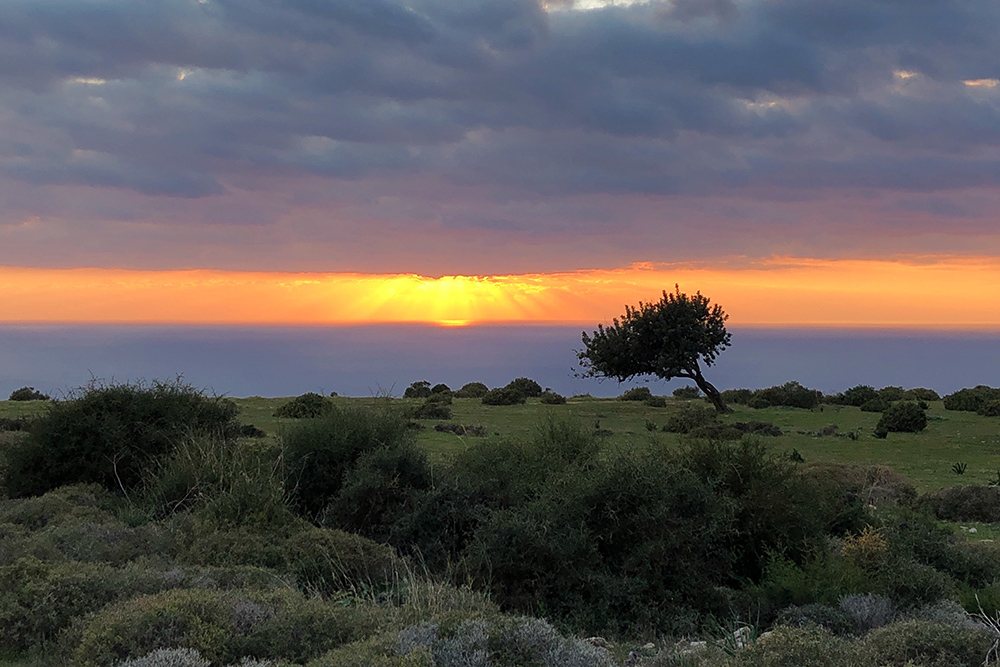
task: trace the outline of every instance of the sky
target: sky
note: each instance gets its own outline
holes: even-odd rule
[[[0,323],[310,324],[429,323],[451,326],[486,322],[567,323],[607,321],[638,300],[654,300],[673,285],[710,296],[740,325],[1000,328],[1000,5],[994,0],[683,0],[638,2],[505,0],[0,0]]]

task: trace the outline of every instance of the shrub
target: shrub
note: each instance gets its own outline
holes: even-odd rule
[[[841,667],[845,665],[857,665],[857,649],[851,642],[831,635],[826,629],[814,626],[800,628],[780,627],[774,629],[767,637],[739,652],[731,664],[740,667]]]
[[[688,431],[687,435],[692,438],[729,441],[738,440],[742,437],[743,432],[732,425],[719,422],[715,422],[699,426]]]
[[[38,401],[36,400],[46,401],[51,400],[50,396],[39,391],[32,387],[25,386],[14,390],[10,395],[8,400],[13,401]]]
[[[381,541],[389,540],[392,525],[401,513],[410,509],[415,493],[430,488],[432,480],[431,469],[424,451],[410,443],[393,448],[385,447],[364,453],[345,475],[340,493],[323,511],[321,519],[323,524],[342,528]]]
[[[353,408],[335,408],[321,418],[299,422],[284,433],[285,487],[294,506],[309,517],[316,517],[339,494],[346,474],[364,453],[381,448],[394,449],[411,443],[414,437],[402,417],[387,406],[377,409]]]
[[[430,388],[431,394],[450,394],[452,393],[450,388],[447,384],[439,383]]]
[[[710,407],[696,404],[684,404],[677,413],[671,416],[663,428],[664,432],[681,433],[688,433],[697,428],[717,423],[717,411]]]
[[[889,544],[880,530],[866,526],[859,535],[845,537],[841,550],[841,555],[845,560],[866,571],[875,571],[883,566],[888,555]]]
[[[753,390],[743,388],[739,389],[732,389],[724,390],[721,394],[724,401],[728,404],[735,404],[748,405],[753,397]]]
[[[483,395],[481,400],[484,405],[504,406],[509,405],[522,404],[526,402],[526,396],[506,386],[506,387],[492,389],[488,391]]]
[[[811,409],[818,406],[823,397],[822,392],[806,388],[794,380],[785,384],[755,391],[749,406],[756,408],[779,406],[793,407]]]
[[[989,417],[995,417],[1000,416],[1000,399],[985,402],[982,407],[977,410],[977,414]]]
[[[891,403],[905,399],[905,390],[899,386],[887,386],[878,390],[878,396],[886,402]]]
[[[857,385],[846,390],[835,397],[835,402],[842,405],[860,407],[866,403],[877,398],[879,394],[871,385]]]
[[[540,399],[541,403],[555,405],[565,404],[567,402],[565,397],[553,391],[547,389],[542,392]]]
[[[71,400],[49,403],[46,413],[33,421],[28,437],[11,447],[7,453],[6,488],[11,496],[38,495],[63,485],[78,483],[97,483],[118,493],[131,493],[144,481],[147,471],[166,459],[180,440],[193,434],[212,433],[227,437],[236,429],[237,407],[231,401],[209,398],[180,380],[166,382],[155,381],[150,384],[91,384]]]
[[[288,523],[292,517],[287,504],[281,469],[280,453],[236,440],[205,436],[187,439],[178,445],[169,459],[162,464],[146,495],[147,502],[153,504],[156,514],[162,517],[172,513],[197,507],[200,514],[218,528],[230,528],[248,525],[271,527]]]
[[[942,400],[937,392],[931,389],[925,388],[913,388],[908,390],[904,394],[903,399],[906,400],[922,401],[929,402]]]
[[[542,388],[535,380],[523,377],[513,380],[505,386],[507,389],[525,397],[525,398],[538,397],[542,394]]]
[[[690,400],[699,398],[701,395],[701,391],[696,386],[688,386],[680,387],[673,390],[672,395],[676,398],[684,400]]]
[[[411,417],[417,419],[429,419],[450,420],[452,417],[452,411],[451,407],[452,399],[450,394],[438,393],[432,395],[425,399],[424,403],[419,406],[411,413]]]
[[[282,405],[275,411],[274,416],[280,418],[292,418],[296,419],[320,417],[332,409],[333,404],[328,398],[316,393],[308,392]]]
[[[882,596],[870,594],[856,594],[843,597],[840,601],[840,607],[852,620],[855,630],[862,635],[873,629],[885,626],[892,622],[896,616],[895,606],[889,598]]]
[[[921,621],[906,621],[885,626],[871,631],[865,638],[861,651],[869,662],[865,663],[889,667],[918,664],[927,667],[978,667],[983,664],[987,654],[994,642],[994,637],[985,631],[958,628]]]
[[[990,402],[996,400],[1000,400],[1000,388],[993,388],[986,385],[978,385],[973,388],[965,388],[943,397],[944,409],[951,410],[977,412]]]
[[[422,399],[427,398],[432,394],[430,382],[426,381],[415,381],[404,391],[403,398],[415,398]]]
[[[486,385],[480,382],[471,382],[462,386],[459,390],[454,393],[454,396],[458,398],[481,398],[489,389]]]
[[[206,660],[194,649],[158,649],[144,656],[127,660],[116,665],[115,667],[211,667],[210,663]]]
[[[214,665],[235,662],[241,657],[266,656],[300,663],[340,645],[372,634],[385,619],[378,611],[366,605],[349,606],[330,604],[318,598],[307,598],[292,590],[284,589],[268,593],[248,591],[176,590],[114,603],[86,619],[66,640],[75,644],[75,662],[85,667],[107,664],[146,655],[153,650],[185,648],[195,650]]]
[[[635,387],[624,392],[618,397],[618,400],[627,401],[644,401],[652,398],[652,394],[649,388],[645,386]]]
[[[866,401],[860,405],[860,410],[863,412],[882,412],[890,406],[890,403],[878,396],[877,396]]]
[[[298,585],[304,589],[329,594],[338,591],[375,591],[382,590],[391,583],[399,567],[399,563],[391,547],[374,542],[359,535],[325,528],[313,528],[292,536],[287,543],[288,562]]]
[[[971,485],[941,489],[926,494],[918,500],[918,508],[933,513],[937,518],[948,521],[962,521],[992,523],[1000,521],[1000,487]]]
[[[876,426],[876,430],[884,430],[890,432],[921,432],[927,425],[927,418],[925,409],[915,402],[902,401],[889,406],[883,413],[881,418]]]
[[[842,609],[819,603],[812,603],[801,606],[793,605],[784,609],[778,616],[776,624],[792,627],[801,628],[811,625],[818,625],[835,635],[841,636],[849,634],[855,629],[854,619]]]

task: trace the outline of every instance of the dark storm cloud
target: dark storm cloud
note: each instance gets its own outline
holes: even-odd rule
[[[833,188],[901,191],[991,188],[1000,184],[1000,85],[1000,5],[993,0],[673,0],[578,11],[567,1],[543,5],[531,0],[0,0],[0,178],[40,186],[97,186],[119,190],[119,210],[155,210],[162,220],[186,217],[214,220],[241,209],[278,218],[312,195],[300,191],[286,202],[278,195],[294,179],[309,178],[320,191],[338,192],[337,183],[424,180],[444,198],[466,190],[465,216],[421,200],[422,219],[444,221],[444,227],[522,228],[534,222],[511,219],[506,202],[539,196],[568,198],[565,209],[547,211],[555,229],[584,209],[572,197],[633,194],[702,197],[737,192],[744,198],[805,199]],[[206,201],[253,191],[240,201],[167,210],[130,197],[133,193]],[[385,205],[375,193],[348,188],[334,204],[374,215]],[[66,196],[56,216],[96,216]],[[940,216],[949,210],[932,203],[918,210]]]

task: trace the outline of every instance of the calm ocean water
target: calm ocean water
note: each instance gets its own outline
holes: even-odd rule
[[[312,390],[360,397],[388,391],[397,396],[413,381],[443,382],[454,388],[473,380],[496,386],[523,375],[566,395],[588,392],[596,396],[617,396],[625,387],[614,382],[574,378],[575,349],[580,347],[581,327],[499,326],[452,328],[389,325],[324,328],[93,326],[0,326],[0,397],[25,384],[55,394],[86,384],[92,378],[118,381],[182,376],[191,384],[219,394],[235,396],[289,396]],[[733,329],[733,344],[705,374],[718,388],[757,388],[795,380],[828,393],[857,384],[925,386],[943,393],[978,384],[1000,385],[1000,333],[847,330]],[[653,393],[665,393],[685,382],[650,382]]]

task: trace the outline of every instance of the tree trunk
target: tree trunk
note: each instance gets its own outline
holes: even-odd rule
[[[693,375],[693,378],[699,388],[712,403],[718,413],[727,413],[732,411],[727,406],[722,398],[721,393],[709,382],[702,375],[698,369]]]

